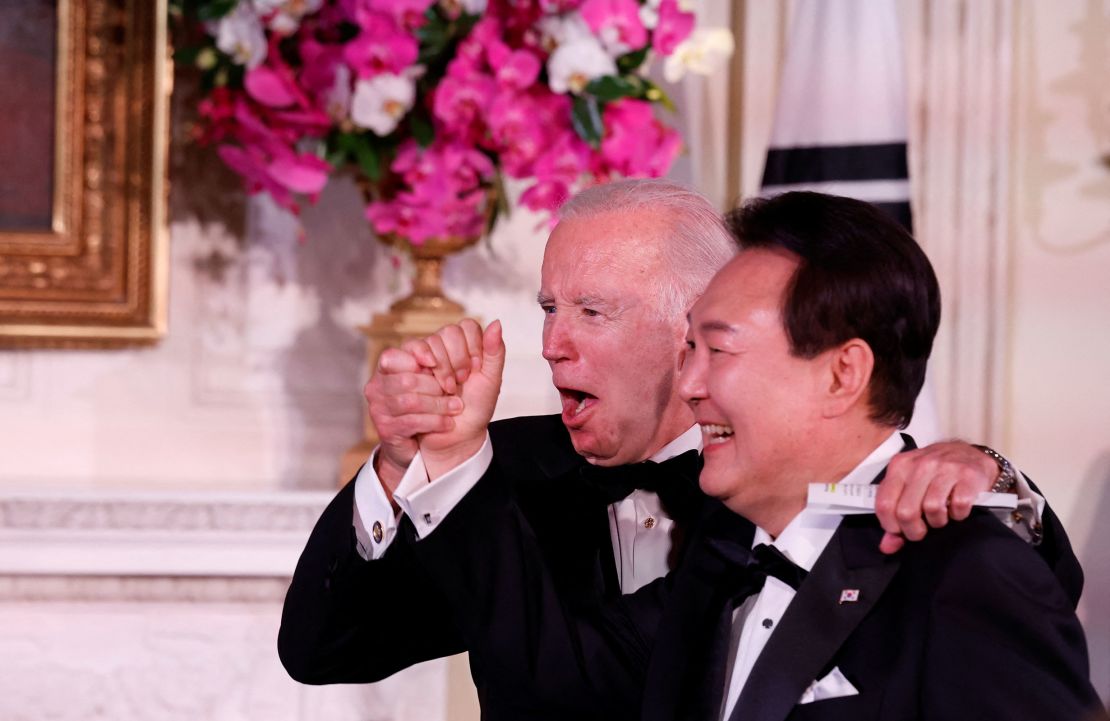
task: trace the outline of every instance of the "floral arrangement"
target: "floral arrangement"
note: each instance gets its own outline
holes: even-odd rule
[[[504,177],[526,181],[519,203],[534,210],[551,212],[581,183],[604,182],[615,177],[664,175],[681,149],[679,133],[655,117],[654,106],[673,108],[663,90],[646,76],[653,55],[664,58],[666,79],[673,82],[688,69],[708,72],[733,49],[731,36],[724,30],[695,32],[695,16],[683,0],[171,0],[171,14],[192,35],[177,57],[200,68],[205,96],[198,106],[197,142],[213,145],[224,162],[244,178],[251,192],[268,192],[278,203],[296,214],[301,196],[314,201],[333,173],[353,170],[369,197],[366,216],[377,233],[394,235],[418,244],[436,237],[475,237],[489,230],[504,207]]]

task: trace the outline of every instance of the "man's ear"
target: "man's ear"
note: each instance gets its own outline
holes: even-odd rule
[[[826,372],[827,384],[824,401],[824,417],[829,418],[841,416],[860,403],[867,403],[869,399],[868,390],[874,367],[874,355],[869,345],[861,339],[853,338],[826,352]]]

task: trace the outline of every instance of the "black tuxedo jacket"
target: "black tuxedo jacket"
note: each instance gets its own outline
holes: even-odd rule
[[[970,519],[936,531],[892,557],[877,551],[882,532],[873,516],[847,517],[798,591],[753,668],[729,721],[866,721],[870,719],[1087,720],[1102,707],[1089,681],[1085,639],[1069,598],[1048,567],[1039,562],[1034,551],[988,513],[976,511]],[[705,654],[722,602],[714,576],[724,571],[720,556],[699,543],[677,579],[662,621],[646,678],[642,719],[719,719],[723,689],[705,690]],[[798,705],[807,687],[837,668],[860,693]],[[742,539],[749,531],[726,517],[722,508],[705,524],[713,534]],[[857,601],[841,602],[844,590],[856,591]]]
[[[421,661],[467,651],[485,719],[560,718],[557,711],[537,698],[530,688],[515,685],[496,669],[504,665],[460,631],[446,594],[416,558],[412,524],[404,517],[399,534],[382,558],[367,562],[354,550],[353,482],[347,485],[324,511],[304,548],[285,601],[278,641],[280,660],[294,679],[309,684],[373,682]],[[571,607],[597,607],[603,600],[619,597],[620,589],[610,538],[606,500],[579,472],[586,462],[576,453],[558,415],[517,418],[493,423],[489,429],[495,457],[488,475],[506,480],[514,505],[529,533],[530,565],[543,569],[558,584],[560,596]],[[499,583],[524,587],[524,577],[500,577]]]
[[[558,415],[510,419],[490,425],[495,460],[486,476],[429,538],[415,543],[412,526],[404,519],[400,533],[382,559],[366,562],[356,553],[353,526],[353,483],[344,488],[322,514],[301,556],[285,601],[277,647],[283,664],[294,680],[312,684],[373,682],[415,663],[467,650],[485,719],[562,718],[572,709],[576,718],[635,718],[660,604],[621,600],[610,540],[605,500],[578,473],[584,462],[574,451]],[[1083,578],[1063,531],[1049,511],[1045,518],[1045,540],[1039,549],[1077,602]],[[568,634],[562,620],[571,614],[598,617],[605,601],[629,606],[632,619],[604,627],[597,636]],[[622,666],[592,669],[600,648],[630,648]],[[667,591],[662,582],[650,587],[644,598]],[[696,527],[698,520],[677,515],[679,526]],[[576,669],[565,685],[560,681],[569,669]],[[492,547],[499,555],[493,560],[486,556]],[[702,516],[716,506],[707,501]]]

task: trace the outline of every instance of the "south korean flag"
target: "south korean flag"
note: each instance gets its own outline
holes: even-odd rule
[[[799,0],[790,30],[773,130],[762,181],[762,195],[769,196],[792,190],[810,190],[869,201],[890,214],[912,232],[907,155],[907,101],[902,40],[895,0]]]

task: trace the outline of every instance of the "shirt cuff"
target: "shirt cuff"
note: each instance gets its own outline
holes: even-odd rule
[[[1045,498],[1029,487],[1029,481],[1020,470],[1014,469],[1018,480],[1012,490],[1018,495],[1018,506],[1010,516],[1013,523],[1010,527],[1034,546],[1040,543],[1042,533],[1041,524],[1041,518],[1045,513]]]
[[[394,493],[394,498],[407,516],[412,520],[419,538],[424,538],[431,534],[446,516],[479,481],[491,464],[494,456],[488,432],[479,451],[432,483],[429,479],[421,454],[417,453]]]
[[[1046,502],[1042,496],[1032,490],[1025,475],[1015,469],[1016,481],[1013,491],[1018,497],[1018,503],[1017,508],[1010,510],[1000,510],[995,513],[1002,522],[1024,540],[1036,546],[1041,540],[1043,533],[1041,521]]]
[[[353,522],[356,539],[356,550],[364,560],[375,560],[383,555],[397,533],[397,517],[374,468],[374,461],[380,448],[375,448],[368,460],[361,468],[355,480]]]

